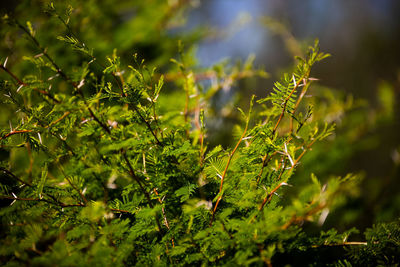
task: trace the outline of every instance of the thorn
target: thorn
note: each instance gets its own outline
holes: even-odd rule
[[[290,162],[292,166],[294,166],[294,162],[291,157],[287,150],[287,146],[285,142],[284,147],[285,145],[285,150],[286,154],[289,159]]]
[[[85,83],[84,79],[82,79],[78,85],[77,88],[80,89]]]
[[[38,136],[40,144],[42,144],[42,141],[40,133],[38,131],[37,135],[38,133]]]
[[[273,193],[273,194],[279,197],[280,198],[282,197],[276,192]]]
[[[92,120],[94,118],[88,118],[90,119],[86,119],[81,122],[81,124],[85,124],[87,122]]]
[[[43,53],[40,53],[36,55],[35,54],[34,58],[38,58],[44,55]]]
[[[23,84],[22,84],[17,88],[16,92],[18,93],[23,86],[25,85]]]
[[[321,191],[324,192],[325,192],[327,188],[327,184],[326,183],[322,186]]]
[[[264,184],[262,187],[266,192],[267,190],[267,189]]]
[[[285,182],[282,182],[281,185],[292,187],[294,186]]]
[[[329,213],[329,209],[327,208],[326,208],[322,210],[320,217],[318,220],[318,225],[321,226],[323,225]]]
[[[292,77],[294,85],[295,88],[297,85],[296,80],[294,74]]]
[[[11,121],[9,121],[10,131],[11,132],[13,132],[13,130]]]
[[[13,197],[16,199],[17,199],[17,196],[12,192]]]
[[[6,65],[8,61],[8,57],[7,57],[4,62],[3,65],[4,68],[6,68]]]

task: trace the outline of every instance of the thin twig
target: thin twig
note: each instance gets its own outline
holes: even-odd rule
[[[268,152],[262,159],[262,167],[258,175],[257,181],[256,181],[258,185],[259,183],[259,182],[262,176],[264,168],[266,167],[274,155],[275,156],[277,153],[277,151],[276,151],[269,156]]]
[[[160,141],[155,133],[151,127],[151,126],[147,120],[145,120],[145,119],[141,114],[139,110],[138,110],[136,106],[132,105],[132,106],[134,110],[139,116],[142,122],[143,122],[147,125],[146,126],[150,132],[153,136],[156,141],[157,145],[161,146],[162,148],[163,146],[163,145]]]
[[[149,207],[152,208],[155,206],[153,205],[149,194],[144,187],[141,180],[140,179],[135,173],[131,164],[128,159],[125,151],[123,151],[122,154],[125,161],[129,169],[129,173],[130,175],[136,182],[139,186],[142,192],[145,196],[148,202]],[[161,233],[162,229],[157,215],[156,218],[156,222],[159,230]]]
[[[284,101],[282,111],[274,128],[272,134],[273,137],[280,123],[284,116],[286,109],[287,104],[290,99],[290,98],[299,86],[301,81],[307,77],[308,77],[309,73],[308,71],[307,73],[303,74],[295,84],[292,90],[285,100]]]
[[[242,140],[244,138],[247,131],[247,125],[243,133],[232,152],[230,154],[228,158],[228,160],[222,175],[221,177],[221,181],[219,191],[219,196],[216,202],[215,206],[213,210],[212,217],[210,221],[210,226],[212,225],[215,215],[218,205],[222,198],[222,193],[224,181],[228,169],[231,161]]]
[[[20,87],[26,86],[30,85],[24,82],[19,78],[12,72],[2,64],[0,66],[1,70],[2,69],[10,75],[17,83]],[[48,92],[47,91],[36,88],[33,88],[33,89],[41,94],[46,96],[56,103],[62,103],[58,100],[52,95]],[[17,91],[18,93],[18,90]]]
[[[270,201],[274,193],[281,187],[287,183],[283,182],[278,185],[270,192],[269,192],[263,200],[262,204],[260,205],[259,210],[261,211],[266,203]],[[317,138],[313,138],[315,139],[307,145],[307,146],[302,152],[299,156],[294,162],[289,170],[289,172],[292,172],[302,157],[303,157],[307,150],[309,150],[312,145],[317,141]],[[282,171],[281,174],[278,179],[278,181],[283,173]]]
[[[283,230],[285,230],[289,228],[292,224],[301,222],[308,218],[310,216],[318,212],[326,207],[326,204],[320,204],[306,212],[305,214],[301,216],[297,216],[295,215],[286,223],[280,228]]]
[[[66,112],[59,118],[52,122],[47,126],[44,128],[49,128],[53,126],[69,115],[69,114],[72,112],[68,111]]]
[[[3,136],[0,136],[0,140],[5,139],[13,135],[17,134],[21,134],[26,133],[33,132],[33,130],[15,130],[13,131],[12,131],[8,133]]]
[[[81,203],[69,204],[68,204],[61,202],[54,203],[50,201],[43,198],[42,199],[38,198],[25,198],[10,196],[0,196],[0,199],[7,199],[21,201],[34,201],[45,202],[51,204],[55,204],[61,207],[61,208],[76,207],[85,207],[85,205]],[[111,208],[109,208],[109,210],[119,213],[132,213],[131,211],[119,209]]]
[[[7,68],[2,64],[0,64],[0,68],[7,72],[14,80],[16,80],[19,85],[24,85],[24,86],[28,84],[25,83],[14,74]]]
[[[84,201],[84,202],[86,206],[88,202],[86,198],[80,190],[74,185],[70,179],[66,174],[64,171],[64,170],[61,164],[59,163],[58,162],[58,166],[60,170],[64,176],[65,178],[73,189],[76,191],[83,201]]]
[[[46,49],[43,48],[38,41],[31,33],[29,30],[17,21],[16,22],[16,23],[20,29],[22,29],[29,37],[39,49],[43,54],[46,57],[56,70],[56,72],[60,74],[64,79],[69,80],[69,79],[67,76],[55,62],[48,54]]]
[[[303,83],[304,85],[302,90],[298,98],[294,108],[292,112],[292,116],[295,116],[294,115],[299,105],[307,91],[311,83],[307,81],[309,80],[304,78],[303,79]],[[291,116],[290,123],[290,128],[289,132],[291,133],[293,129],[293,117],[292,118]]]
[[[10,171],[5,168],[1,167],[0,168],[1,172],[2,171],[12,178],[27,186],[31,187],[32,185],[29,183],[24,181],[15,175]]]
[[[219,196],[216,202],[215,206],[213,210],[212,217],[209,224],[211,227],[214,220],[215,215],[218,205],[222,198],[222,193],[224,181],[231,161],[233,157],[239,146],[243,140],[243,139],[246,135],[248,128],[250,116],[252,109],[252,102],[254,98],[254,96],[253,95],[251,102],[249,113],[248,117],[246,121],[246,125],[244,130],[241,136],[233,150],[230,154],[228,158],[228,160],[222,175],[221,177],[221,181],[219,191]]]
[[[170,227],[169,222],[167,218],[164,206],[162,206],[162,212],[164,220],[164,223],[166,227],[167,227],[169,231],[170,229]],[[157,196],[158,198],[159,203],[162,205],[163,203],[163,199],[161,199],[158,192],[156,188],[153,189],[153,190]],[[174,237],[171,238],[171,243],[174,248],[175,246],[175,244]]]
[[[61,75],[64,80],[72,85],[82,98],[86,105],[89,112],[92,117],[106,132],[110,134],[111,133],[109,128],[102,122],[101,122],[91,109],[85,99],[83,94],[78,85],[69,78],[49,55],[47,52],[47,50],[42,47],[39,42],[31,33],[27,28],[22,25],[17,21],[16,22],[16,23],[20,29],[22,29],[30,38],[38,48],[49,61],[53,66],[56,70],[57,73]]]

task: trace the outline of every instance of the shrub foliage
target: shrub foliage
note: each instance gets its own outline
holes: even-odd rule
[[[109,51],[109,56],[102,58],[74,31],[74,12],[70,6],[64,15],[51,3],[45,10],[63,29],[44,44],[37,34],[41,28],[7,15],[2,18],[8,29],[19,33],[31,51],[11,64],[2,58],[1,99],[4,111],[0,133],[1,155],[1,230],[0,260],[9,266],[32,265],[152,265],[266,265],[291,263],[288,258],[314,252],[323,253],[323,249],[340,247],[341,251],[335,259],[316,257],[305,261],[345,264],[367,261],[377,251],[384,255],[386,245],[399,239],[392,235],[386,243],[379,241],[386,238],[385,231],[398,233],[398,223],[367,232],[368,243],[348,242],[347,238],[355,229],[340,234],[334,229],[318,234],[309,234],[303,230],[303,223],[323,224],[330,211],[344,202],[343,197],[354,192],[356,175],[333,177],[323,184],[309,169],[309,183],[290,201],[284,200],[285,190],[289,190],[304,156],[310,152],[314,144],[333,136],[335,125],[320,112],[314,115],[313,98],[307,98],[307,92],[317,80],[311,76],[313,66],[328,56],[319,50],[318,42],[309,47],[305,57],[296,59],[296,65],[275,84],[272,92],[260,97],[253,96],[247,108],[229,111],[240,116],[232,134],[235,141],[231,147],[208,146],[209,122],[215,122],[218,113],[210,104],[220,92],[247,77],[266,74],[253,68],[251,61],[234,66],[220,65],[204,70],[195,66],[190,53],[170,36],[168,44],[174,43],[175,54],[169,63],[159,58],[152,58],[148,65],[137,53],[127,59],[120,57],[117,50]],[[148,35],[168,39],[166,29],[159,29],[163,24],[150,24]],[[162,5],[154,4],[160,13],[158,22],[168,23],[171,10]],[[383,262],[395,262],[396,258],[380,257]],[[355,245],[347,254],[343,248]],[[370,234],[378,230],[377,240]],[[148,10],[141,6],[138,13]]]

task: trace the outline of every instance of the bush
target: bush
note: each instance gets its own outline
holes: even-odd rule
[[[292,71],[284,75],[268,96],[259,98],[253,96],[246,111],[229,107],[215,109],[211,104],[221,91],[241,79],[256,76],[266,76],[264,72],[253,68],[251,61],[233,66],[221,64],[206,70],[196,67],[192,54],[177,39],[189,44],[200,35],[178,36],[168,32],[168,25],[176,18],[173,14],[184,7],[181,1],[166,4],[161,1],[137,5],[134,18],[127,22],[118,21],[120,28],[113,30],[110,18],[119,12],[110,0],[98,5],[85,4],[76,11],[67,5],[66,12],[50,3],[45,10],[47,18],[39,23],[20,22],[16,16],[6,15],[2,20],[8,24],[5,34],[14,33],[11,43],[17,50],[13,54],[14,62],[2,61],[1,67],[5,78],[2,82],[1,151],[1,261],[8,266],[31,265],[201,265],[344,264],[374,262],[374,253],[380,254],[378,263],[396,263],[398,222],[367,231],[367,242],[349,242],[348,237],[355,229],[340,233],[333,229],[315,234],[305,230],[307,225],[322,225],[330,212],[345,203],[346,198],[357,193],[357,175],[350,174],[320,182],[307,165],[308,183],[299,186],[296,197],[282,198],[290,187],[303,158],[317,143],[329,138],[334,141],[335,120],[319,99],[304,97],[317,80],[311,76],[312,66],[330,55],[319,51],[318,42],[309,47],[306,58],[298,58]],[[207,136],[212,134],[206,124],[218,120],[218,110],[232,115],[238,122],[232,133],[235,143],[229,148],[208,145]],[[110,42],[100,39],[102,30],[95,27],[104,23],[105,36],[125,36],[121,51],[109,52]],[[132,47],[139,48],[134,56],[125,56]],[[104,22],[96,16],[95,10],[105,14]],[[140,52],[150,56],[149,63],[141,58]],[[138,29],[132,37],[127,34],[131,28]],[[40,33],[42,26],[52,30]],[[388,229],[390,235],[382,234],[383,229]],[[155,19],[146,24],[155,13]],[[29,41],[19,39],[20,34]],[[339,108],[346,109],[345,102]]]

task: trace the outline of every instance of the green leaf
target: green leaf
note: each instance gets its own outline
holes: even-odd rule
[[[175,195],[179,197],[181,202],[184,202],[190,198],[190,197],[195,191],[197,187],[197,185],[193,184],[189,184],[187,185],[182,187],[175,191]]]
[[[45,185],[48,173],[48,169],[47,164],[46,162],[44,166],[42,169],[41,177],[39,182],[37,186],[37,190],[36,193],[39,197],[40,199],[42,198],[42,194],[44,186]]]

